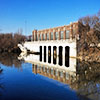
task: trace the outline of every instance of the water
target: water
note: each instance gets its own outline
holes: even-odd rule
[[[35,55],[25,55],[21,58],[20,56],[19,58],[20,60],[17,59],[17,55],[15,55],[9,54],[11,55],[5,54],[0,56],[0,69],[4,70],[0,72],[0,100],[100,100],[100,67],[99,69],[100,64],[95,62],[91,63],[77,61],[76,70],[77,71],[70,71],[70,67],[68,70],[64,69],[65,68],[61,66],[55,67],[56,65],[49,64],[45,63],[43,65],[40,63],[44,63],[39,61],[39,56]]]

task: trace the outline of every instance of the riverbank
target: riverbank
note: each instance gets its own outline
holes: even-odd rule
[[[21,52],[18,46],[17,47],[18,43],[21,43],[25,41],[26,38],[27,37],[21,34],[16,33],[14,34],[11,33],[3,34],[4,33],[0,34],[0,53],[6,53],[4,52],[13,53],[20,53]]]
[[[79,51],[79,56],[78,57],[81,61],[94,62],[100,62],[100,48],[90,47],[92,48],[88,48],[88,50],[84,50],[80,52]]]
[[[2,49],[0,47],[0,53],[19,53],[17,54],[21,53],[21,51],[19,47],[18,46],[14,46],[16,47]]]
[[[0,63],[6,66],[13,66],[13,65],[17,68],[19,68],[21,65],[22,63],[23,62],[18,60],[19,53],[10,53],[6,52],[4,53],[0,53]]]

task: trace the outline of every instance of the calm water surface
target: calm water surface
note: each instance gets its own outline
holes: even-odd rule
[[[11,55],[5,54],[0,56],[0,70],[2,69],[4,71],[0,71],[0,96],[0,100],[100,100],[100,73],[99,75],[100,69],[99,71],[100,64],[93,63],[93,64],[82,64],[84,63],[78,64],[81,62],[78,62],[77,72],[75,73],[76,75],[75,77],[69,76],[71,77],[67,79],[64,75],[60,78],[55,76],[53,76],[52,72],[53,71],[49,72],[48,68],[44,70],[43,67],[40,67],[33,64],[18,60],[16,55]],[[83,66],[83,67],[81,68],[78,66]],[[97,66],[94,68],[95,64]],[[83,65],[86,65],[84,66]],[[41,70],[43,71],[40,71]],[[50,74],[47,74],[48,73]]]

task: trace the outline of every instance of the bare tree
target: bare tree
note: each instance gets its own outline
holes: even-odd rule
[[[84,55],[85,52],[85,55],[88,55],[90,53],[91,47],[95,52],[96,48],[99,49],[98,45],[100,41],[100,12],[99,10],[98,14],[97,14],[90,16],[86,16],[79,19],[79,26],[80,40],[78,42],[79,48],[82,55]],[[83,51],[84,53],[82,53]]]
[[[86,43],[90,46],[91,43],[94,43],[96,46],[99,42],[100,36],[100,17],[99,16],[100,12],[96,15],[83,17],[79,19],[79,22],[83,24],[86,28],[83,33],[84,33],[83,36],[80,37],[84,38],[85,42],[88,42]]]
[[[0,34],[0,52],[5,51],[9,51],[10,52],[16,48],[18,48],[17,45],[18,43],[23,42],[26,38],[26,37],[22,35],[17,33],[13,35],[11,34],[13,33],[8,33],[4,34]]]

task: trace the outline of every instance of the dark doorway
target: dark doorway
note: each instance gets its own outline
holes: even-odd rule
[[[44,62],[46,62],[46,46],[44,46]]]
[[[69,46],[66,46],[65,49],[65,66],[68,67],[69,67],[69,48],[70,50]]]
[[[63,50],[62,46],[59,46],[59,65],[62,66],[62,60],[63,62],[62,54],[62,50]]]
[[[48,63],[51,63],[51,46],[48,46]]]
[[[57,52],[57,47],[55,45],[53,48],[53,64],[56,64]]]
[[[40,46],[40,61],[42,61],[42,46]]]

